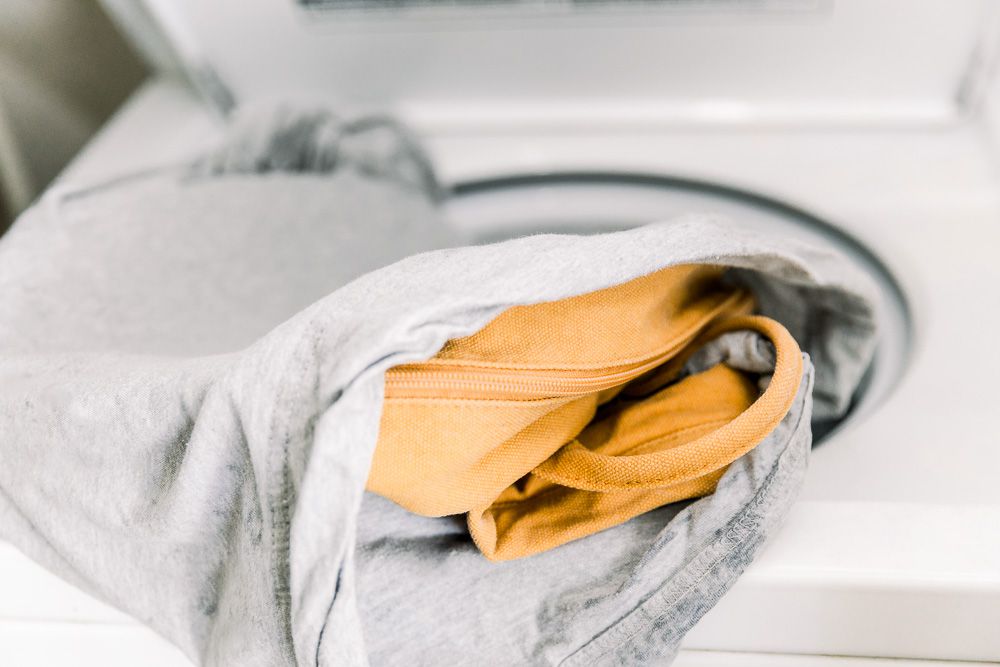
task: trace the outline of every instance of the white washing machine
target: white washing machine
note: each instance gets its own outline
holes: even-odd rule
[[[745,224],[835,245],[855,259],[882,287],[883,336],[875,363],[846,420],[821,426],[805,489],[785,528],[737,584],[687,637],[679,667],[788,666],[958,665],[1000,661],[1000,429],[992,422],[1000,402],[1000,296],[1000,83],[994,66],[1000,45],[1000,7],[987,0],[655,0],[612,2],[569,0],[256,0],[104,0],[158,69],[53,187],[70,187],[185,158],[219,136],[223,116],[235,104],[294,99],[330,105],[349,114],[378,109],[396,114],[419,132],[451,194],[446,206],[451,220],[484,241],[541,229],[579,232],[618,228],[697,209],[727,213]],[[47,574],[7,545],[0,545],[0,664],[20,667],[53,664],[182,666],[187,660],[148,630]]]

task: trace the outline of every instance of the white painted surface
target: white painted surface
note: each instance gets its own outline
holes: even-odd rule
[[[983,667],[983,663],[895,659],[865,658],[825,655],[816,655],[760,653],[740,653],[716,651],[682,651],[671,667]]]
[[[428,135],[427,143],[445,180],[564,169],[610,169],[694,176],[757,190],[804,207],[839,224],[874,248],[894,271],[912,300],[917,338],[910,369],[884,405],[816,449],[803,497],[785,529],[748,573],[690,635],[687,647],[731,651],[1000,661],[1000,522],[1000,434],[993,423],[1000,358],[995,339],[1000,323],[995,287],[1000,281],[1000,170],[975,124],[962,124],[937,130],[782,131],[778,129],[696,130],[481,135],[452,132]],[[213,131],[204,111],[178,87],[159,83],[150,85],[74,165],[68,178],[85,181],[136,165],[152,165],[166,146],[180,154],[211,138]],[[45,582],[43,597],[11,583],[40,576],[24,559],[0,557],[1,627],[14,627],[9,618],[64,619],[90,615],[103,623],[118,623],[117,616],[83,602],[70,588]],[[752,656],[745,662],[709,662],[725,654],[694,653],[688,665],[835,664],[826,658],[783,663]],[[172,140],[172,127],[192,134]]]
[[[554,3],[518,3],[515,11],[489,7],[375,12],[305,12],[293,0],[214,0],[145,0],[194,73],[211,67],[239,101],[314,96],[342,106],[390,109],[434,131],[534,125],[553,129],[610,124],[620,128],[688,121],[720,123],[769,122],[925,123],[946,121],[959,112],[960,87],[991,3],[980,0],[765,0],[754,3],[721,1],[646,3],[577,11],[553,11]]]
[[[1000,660],[1000,506],[863,502],[799,502],[782,533],[723,600],[688,635],[684,646],[703,649],[903,657],[931,659]]]
[[[77,185],[162,165],[181,162],[208,148],[213,142],[218,141],[222,125],[219,117],[207,111],[183,83],[173,79],[155,79],[143,86],[110,120],[59,176],[59,182],[70,182]]]
[[[0,622],[0,663],[6,667],[52,667],[56,665],[78,667],[193,667],[191,663],[176,649],[144,627],[137,625],[118,626],[97,624],[8,622]]]

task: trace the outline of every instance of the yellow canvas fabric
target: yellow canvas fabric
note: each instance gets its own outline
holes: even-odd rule
[[[754,304],[748,292],[724,283],[720,267],[694,265],[671,267],[621,285],[560,301],[510,308],[474,335],[450,341],[431,361],[394,367],[386,374],[385,403],[368,488],[421,515],[438,516],[467,513],[470,532],[480,550],[491,560],[506,560],[534,554],[618,524],[661,505],[710,493],[730,463],[757,445],[784,418],[797,392],[802,372],[801,352],[784,327],[765,317],[749,315]],[[756,330],[772,341],[776,350],[776,368],[766,391],[759,393],[755,377],[722,364],[682,378],[679,373],[691,354],[722,332],[743,329]]]

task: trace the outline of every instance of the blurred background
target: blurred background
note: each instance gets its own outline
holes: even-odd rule
[[[147,69],[95,0],[3,0],[0,4],[0,231],[6,229],[12,218],[31,202],[145,77]]]

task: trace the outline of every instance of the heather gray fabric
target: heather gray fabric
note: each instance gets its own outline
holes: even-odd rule
[[[368,635],[371,665],[396,665],[404,655],[410,665],[624,665],[669,664],[685,634],[742,573],[768,535],[778,527],[802,482],[811,442],[810,417],[814,370],[806,357],[803,381],[793,406],[774,432],[749,454],[736,462],[723,477],[715,494],[697,502],[667,506],[590,537],[526,559],[499,563],[488,563],[468,541],[464,522],[435,520],[413,516],[390,501],[371,494],[365,496],[359,521],[359,600],[365,627],[379,631]],[[756,334],[738,333],[719,338],[688,364],[693,373],[722,361],[749,372],[768,373],[774,368],[773,348]]]
[[[429,358],[450,338],[470,334],[508,307],[557,299],[604,288],[673,264],[707,262],[737,267],[732,276],[767,291],[763,310],[786,321],[816,364],[816,411],[842,411],[873,351],[872,288],[839,257],[778,239],[758,238],[724,222],[693,218],[592,237],[536,236],[496,245],[425,252],[376,270],[403,255],[456,242],[432,208],[437,189],[412,143],[380,123],[371,150],[363,136],[372,126],[332,125],[326,116],[279,125],[301,142],[268,140],[269,133],[243,129],[195,168],[168,168],[81,189],[64,184],[22,218],[0,244],[0,535],[55,572],[149,624],[200,663],[211,665],[344,665],[377,664],[621,664],[671,656],[684,633],[728,588],[783,517],[801,481],[809,446],[811,367],[791,413],[765,442],[731,467],[714,495],[685,506],[663,508],[617,528],[524,560],[491,565],[476,552],[460,520],[419,518],[363,491],[380,415],[383,372],[392,365]],[[770,349],[752,336],[735,334],[709,351],[746,367],[768,368]]]

